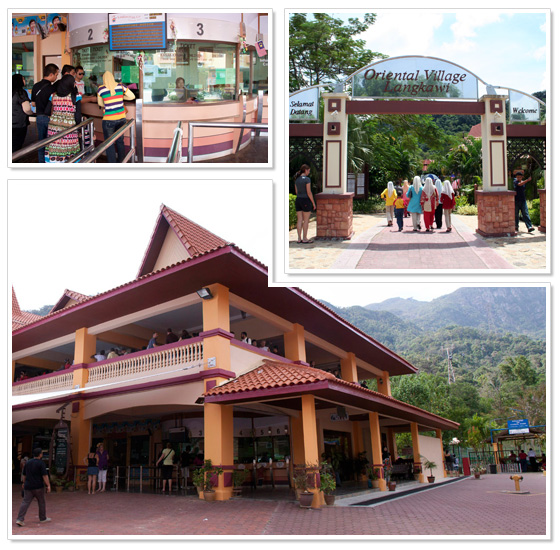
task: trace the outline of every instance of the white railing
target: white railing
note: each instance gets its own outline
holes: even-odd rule
[[[181,365],[185,366],[199,362],[202,367],[203,353],[203,346],[202,339],[192,339],[181,345],[162,346],[161,351],[156,348],[131,354],[117,359],[107,360],[88,368],[88,381],[87,386],[110,380],[116,381],[120,378],[124,381],[128,378],[144,374],[152,374],[158,371],[163,372],[171,370]]]
[[[12,395],[20,395],[49,392],[61,390],[71,389],[73,382],[73,372],[63,372],[61,374],[37,377],[36,379],[31,379],[18,384],[13,385],[12,390]]]

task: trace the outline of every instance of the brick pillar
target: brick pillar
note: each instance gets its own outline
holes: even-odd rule
[[[321,193],[315,196],[317,207],[317,238],[333,238],[348,239],[352,237],[353,233],[353,199],[354,193],[343,193],[339,194]]]
[[[477,233],[485,237],[497,237],[515,235],[515,191],[502,191],[498,192],[486,191],[476,191],[475,195],[478,209],[478,226]]]
[[[538,189],[538,193],[540,201],[540,224],[538,228],[540,232],[546,233],[546,189]]]

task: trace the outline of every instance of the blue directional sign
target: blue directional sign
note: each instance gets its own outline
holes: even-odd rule
[[[529,423],[528,419],[519,419],[515,420],[508,420],[508,430],[509,434],[515,434],[528,433],[530,432],[529,427]]]

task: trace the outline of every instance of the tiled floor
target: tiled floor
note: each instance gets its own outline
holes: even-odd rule
[[[91,495],[82,492],[47,495],[47,515],[53,519],[50,524],[39,524],[36,503],[32,504],[27,514],[25,527],[18,527],[15,523],[21,498],[16,484],[12,496],[12,531],[14,535],[66,535],[70,536],[101,535],[191,536],[196,535],[218,536],[235,535],[257,536],[386,535],[404,536],[417,535],[493,535],[504,536],[519,535],[546,536],[546,477],[541,474],[524,474],[521,488],[530,494],[517,495],[501,492],[513,490],[513,483],[507,474],[482,476],[479,481],[471,477],[392,500],[366,506],[355,505],[361,497],[341,498],[331,507],[314,510],[301,509],[294,500],[279,498],[255,499],[243,497],[224,502],[205,503],[195,496],[147,494],[113,492]],[[371,492],[363,497],[370,499],[381,492]]]

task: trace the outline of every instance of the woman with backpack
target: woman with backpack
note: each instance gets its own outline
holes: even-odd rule
[[[156,464],[157,467],[161,461],[162,463],[162,472],[161,476],[163,483],[162,494],[165,494],[166,484],[167,480],[169,488],[168,494],[171,494],[172,488],[172,479],[175,453],[170,442],[168,442],[166,448],[163,450],[161,455]]]

